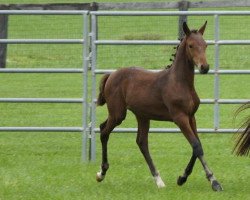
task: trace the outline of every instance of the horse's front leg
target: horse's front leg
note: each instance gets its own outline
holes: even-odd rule
[[[197,158],[197,156],[193,154],[185,170],[183,175],[178,177],[177,184],[180,186],[184,184],[187,180],[188,176],[192,173],[193,168]]]
[[[191,126],[189,117],[183,113],[178,115],[177,116],[174,120],[174,121],[179,127],[184,135],[187,139],[191,145],[193,150],[193,154],[191,159],[182,177],[178,179],[178,184],[181,185],[185,182],[189,174],[190,174],[195,163],[196,158],[198,157],[201,162],[206,173],[206,175],[208,179],[211,183],[212,189],[215,191],[219,191],[223,190],[221,186],[217,180],[215,178],[213,174],[206,163],[203,155],[204,155],[202,146],[200,141],[195,131],[192,130],[192,126]]]
[[[148,147],[148,138],[149,124],[149,120],[141,119],[137,117],[138,125],[138,130],[137,137],[136,141],[144,157],[153,176],[158,187],[158,188],[162,188],[166,186],[165,185],[160,176],[159,172],[157,171],[155,166],[150,155]]]
[[[204,169],[205,170],[207,179],[210,181],[212,188],[215,191],[222,191],[223,189],[219,182],[216,179],[212,172],[209,168],[205,160],[203,155],[202,155],[198,156],[198,157],[201,162]]]
[[[189,175],[191,174],[196,161],[197,157],[194,153],[194,151],[192,155],[192,156],[185,170],[183,175],[178,177],[177,184],[181,186],[182,185],[185,183]],[[191,128],[192,129],[194,134],[199,141],[199,138],[197,132],[196,121],[194,116],[189,120]]]

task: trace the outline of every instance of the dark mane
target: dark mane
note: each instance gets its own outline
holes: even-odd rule
[[[185,37],[185,34],[182,38],[178,38],[178,39],[180,42],[175,48],[174,46],[175,53],[174,53],[170,55],[174,57],[172,58],[170,57],[169,61],[173,62],[172,63],[166,66],[165,69],[167,69],[171,68],[172,65],[174,61],[179,47],[181,42],[182,42]],[[193,29],[192,31],[191,29],[191,33],[193,33],[197,34],[198,32],[198,30],[197,29]]]
[[[180,43],[172,49],[176,50],[174,51],[176,52],[170,55],[174,58],[170,58],[169,61],[173,62],[172,63],[166,66],[165,69],[167,69],[171,68],[174,61],[176,57],[177,52],[181,42],[182,42],[185,36],[182,38],[178,38],[179,41],[180,39]]]

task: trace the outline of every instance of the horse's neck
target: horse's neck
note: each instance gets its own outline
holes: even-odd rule
[[[176,55],[176,57],[172,66],[172,72],[176,78],[176,82],[177,80],[179,83],[183,83],[182,82],[186,85],[193,87],[194,83],[194,65],[189,61],[186,53],[185,42],[184,40],[179,46]]]

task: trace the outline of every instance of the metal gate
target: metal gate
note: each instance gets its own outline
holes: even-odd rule
[[[219,110],[220,104],[240,104],[249,102],[249,99],[221,99],[219,94],[220,92],[220,75],[241,74],[250,74],[250,70],[220,70],[219,65],[220,45],[250,45],[250,40],[220,40],[219,34],[220,26],[219,20],[220,16],[239,16],[241,15],[249,17],[250,13],[249,11],[170,11],[126,11],[121,12],[113,11],[48,11],[40,11],[34,10],[26,11],[22,10],[5,11],[1,10],[0,14],[17,15],[81,15],[84,26],[83,34],[82,38],[76,39],[0,39],[0,43],[19,44],[29,44],[33,43],[42,44],[82,44],[83,48],[83,52],[82,69],[59,69],[47,68],[41,69],[37,68],[31,69],[16,69],[12,68],[6,69],[0,69],[0,73],[81,73],[83,76],[83,98],[0,98],[0,102],[37,103],[81,103],[83,108],[82,127],[0,127],[0,131],[26,131],[75,132],[82,132],[83,136],[82,143],[82,159],[95,161],[96,150],[95,135],[99,130],[96,123],[96,91],[97,81],[96,76],[99,74],[108,73],[114,71],[109,69],[98,69],[97,64],[98,46],[105,45],[175,45],[179,44],[179,40],[104,40],[98,39],[98,34],[100,30],[98,26],[98,19],[107,16],[184,16],[214,16],[214,40],[207,40],[208,45],[214,45],[214,70],[210,70],[209,73],[214,75],[214,99],[201,99],[202,104],[214,104],[214,124],[212,128],[198,128],[198,132],[203,133],[230,133],[235,132],[235,129],[221,129],[219,126]],[[164,133],[171,133],[180,132],[180,130],[175,128],[151,128],[149,132]],[[113,132],[136,132],[137,128],[116,128]],[[88,77],[89,65],[91,69],[91,76]],[[88,87],[91,87],[91,94],[88,94]],[[91,85],[88,85],[88,80],[91,80]],[[91,102],[88,102],[88,96],[90,96]]]
[[[82,98],[0,98],[0,102],[27,103],[78,103],[82,104],[83,113],[82,120],[82,127],[0,127],[0,131],[14,131],[47,132],[83,132],[82,141],[82,159],[86,161],[88,157],[88,151],[87,147],[88,135],[87,127],[88,119],[88,101],[87,103],[88,95],[88,75],[89,53],[88,45],[89,35],[89,20],[88,11],[64,11],[24,10],[11,10],[13,11],[5,10],[7,11],[1,10],[0,14],[11,15],[78,15],[82,16],[83,29],[83,33],[82,38],[76,39],[0,39],[0,43],[15,44],[82,44],[83,51],[82,60],[82,69],[74,68],[64,68],[60,69],[54,68],[22,68],[24,69],[12,68],[0,69],[0,73],[78,73],[82,74],[83,78],[83,90]]]
[[[95,160],[95,133],[100,131],[96,124],[96,75],[100,74],[113,72],[115,70],[97,69],[97,47],[101,45],[175,45],[179,44],[179,40],[102,40],[98,39],[98,21],[101,17],[110,16],[184,16],[214,16],[214,32],[215,32],[213,40],[208,40],[207,43],[209,45],[214,45],[215,47],[214,55],[215,59],[214,66],[214,70],[210,70],[208,74],[214,74],[214,99],[201,99],[201,104],[214,104],[214,123],[213,128],[198,128],[198,133],[233,133],[237,131],[234,129],[223,129],[219,128],[219,110],[220,104],[240,104],[244,103],[249,102],[249,99],[221,99],[219,93],[220,95],[220,85],[219,83],[220,79],[219,75],[244,74],[250,74],[250,70],[220,70],[219,65],[220,46],[225,45],[250,45],[250,40],[220,40],[219,35],[220,26],[219,19],[220,16],[237,16],[241,15],[249,17],[250,13],[249,11],[179,11],[173,11],[169,12],[165,11],[160,12],[150,11],[106,11],[92,11],[91,14],[91,22],[92,28],[91,32],[92,38],[92,64],[91,68],[92,74],[92,98],[91,109],[92,107],[91,116],[91,138],[93,138],[91,145],[93,152],[91,155],[91,160]],[[176,128],[150,128],[149,132],[162,133],[171,133],[180,132],[180,130]],[[137,128],[115,128],[113,132],[137,132]]]

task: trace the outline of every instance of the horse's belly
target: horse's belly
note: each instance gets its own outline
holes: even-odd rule
[[[128,109],[133,112],[136,116],[142,117],[146,119],[152,120],[163,121],[172,121],[171,117],[170,117],[168,109],[164,106],[165,107],[153,107],[155,106],[138,107],[128,106]]]

